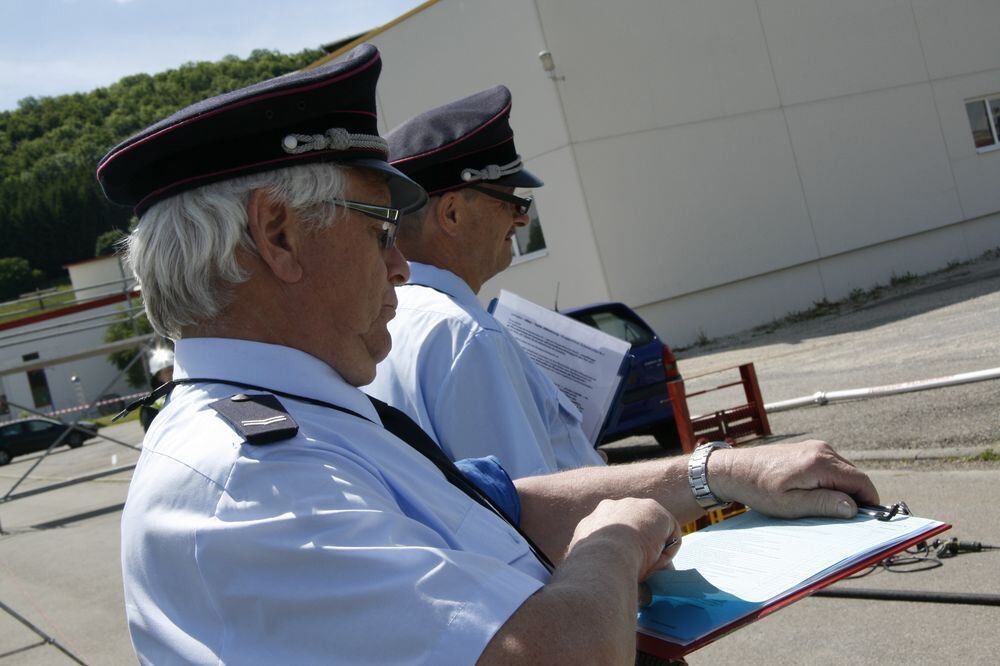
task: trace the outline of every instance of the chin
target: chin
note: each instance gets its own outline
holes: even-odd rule
[[[387,331],[383,334],[376,337],[366,338],[365,343],[368,354],[373,362],[373,378],[374,376],[374,365],[376,365],[387,357],[391,349],[391,338]]]

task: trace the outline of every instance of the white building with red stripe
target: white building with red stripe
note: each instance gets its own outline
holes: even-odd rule
[[[0,399],[0,422],[18,418],[31,410],[53,414],[71,413],[104,398],[124,397],[147,388],[132,388],[106,356],[112,351],[131,347],[138,351],[151,336],[137,336],[125,341],[109,344],[105,342],[105,334],[109,325],[122,317],[141,313],[141,301],[133,280],[126,278],[117,257],[110,256],[67,265],[73,287],[73,300],[53,306],[45,306],[42,293],[17,301],[24,316],[0,323]]]

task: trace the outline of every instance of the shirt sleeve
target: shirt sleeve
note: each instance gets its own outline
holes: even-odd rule
[[[494,455],[513,479],[555,472],[557,467],[549,436],[548,425],[536,405],[518,357],[500,333],[481,329],[464,344],[438,387],[424,386],[425,396],[435,395],[435,400],[430,409],[439,445],[454,460]]]
[[[178,585],[205,584],[228,627],[220,662],[248,664],[293,663],[407,664],[474,663],[497,630],[543,583],[510,565],[525,554],[524,546],[495,524],[496,516],[470,501],[454,501],[460,512],[454,525],[437,526],[414,505],[405,505],[366,462],[346,455],[288,457],[283,460],[243,465],[233,474],[211,522],[196,533],[196,558],[202,581],[177,581]],[[259,502],[261,488],[268,489],[267,502]]]

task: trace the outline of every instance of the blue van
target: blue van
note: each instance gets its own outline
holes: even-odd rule
[[[680,450],[680,442],[666,385],[668,381],[681,379],[674,356],[669,348],[637,314],[623,303],[609,302],[562,310],[560,313],[621,339],[631,344],[624,389],[618,404],[613,407],[609,424],[601,440],[601,444],[636,435],[652,435],[663,448],[670,450]]]

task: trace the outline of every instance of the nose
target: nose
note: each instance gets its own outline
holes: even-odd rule
[[[387,270],[388,278],[391,284],[398,286],[406,283],[410,276],[410,270],[404,256],[399,249],[397,245],[392,245],[394,246],[385,252],[385,261]]]
[[[516,227],[522,227],[528,225],[530,221],[529,215],[527,211],[523,213],[518,213],[516,207],[514,211],[513,221]]]

